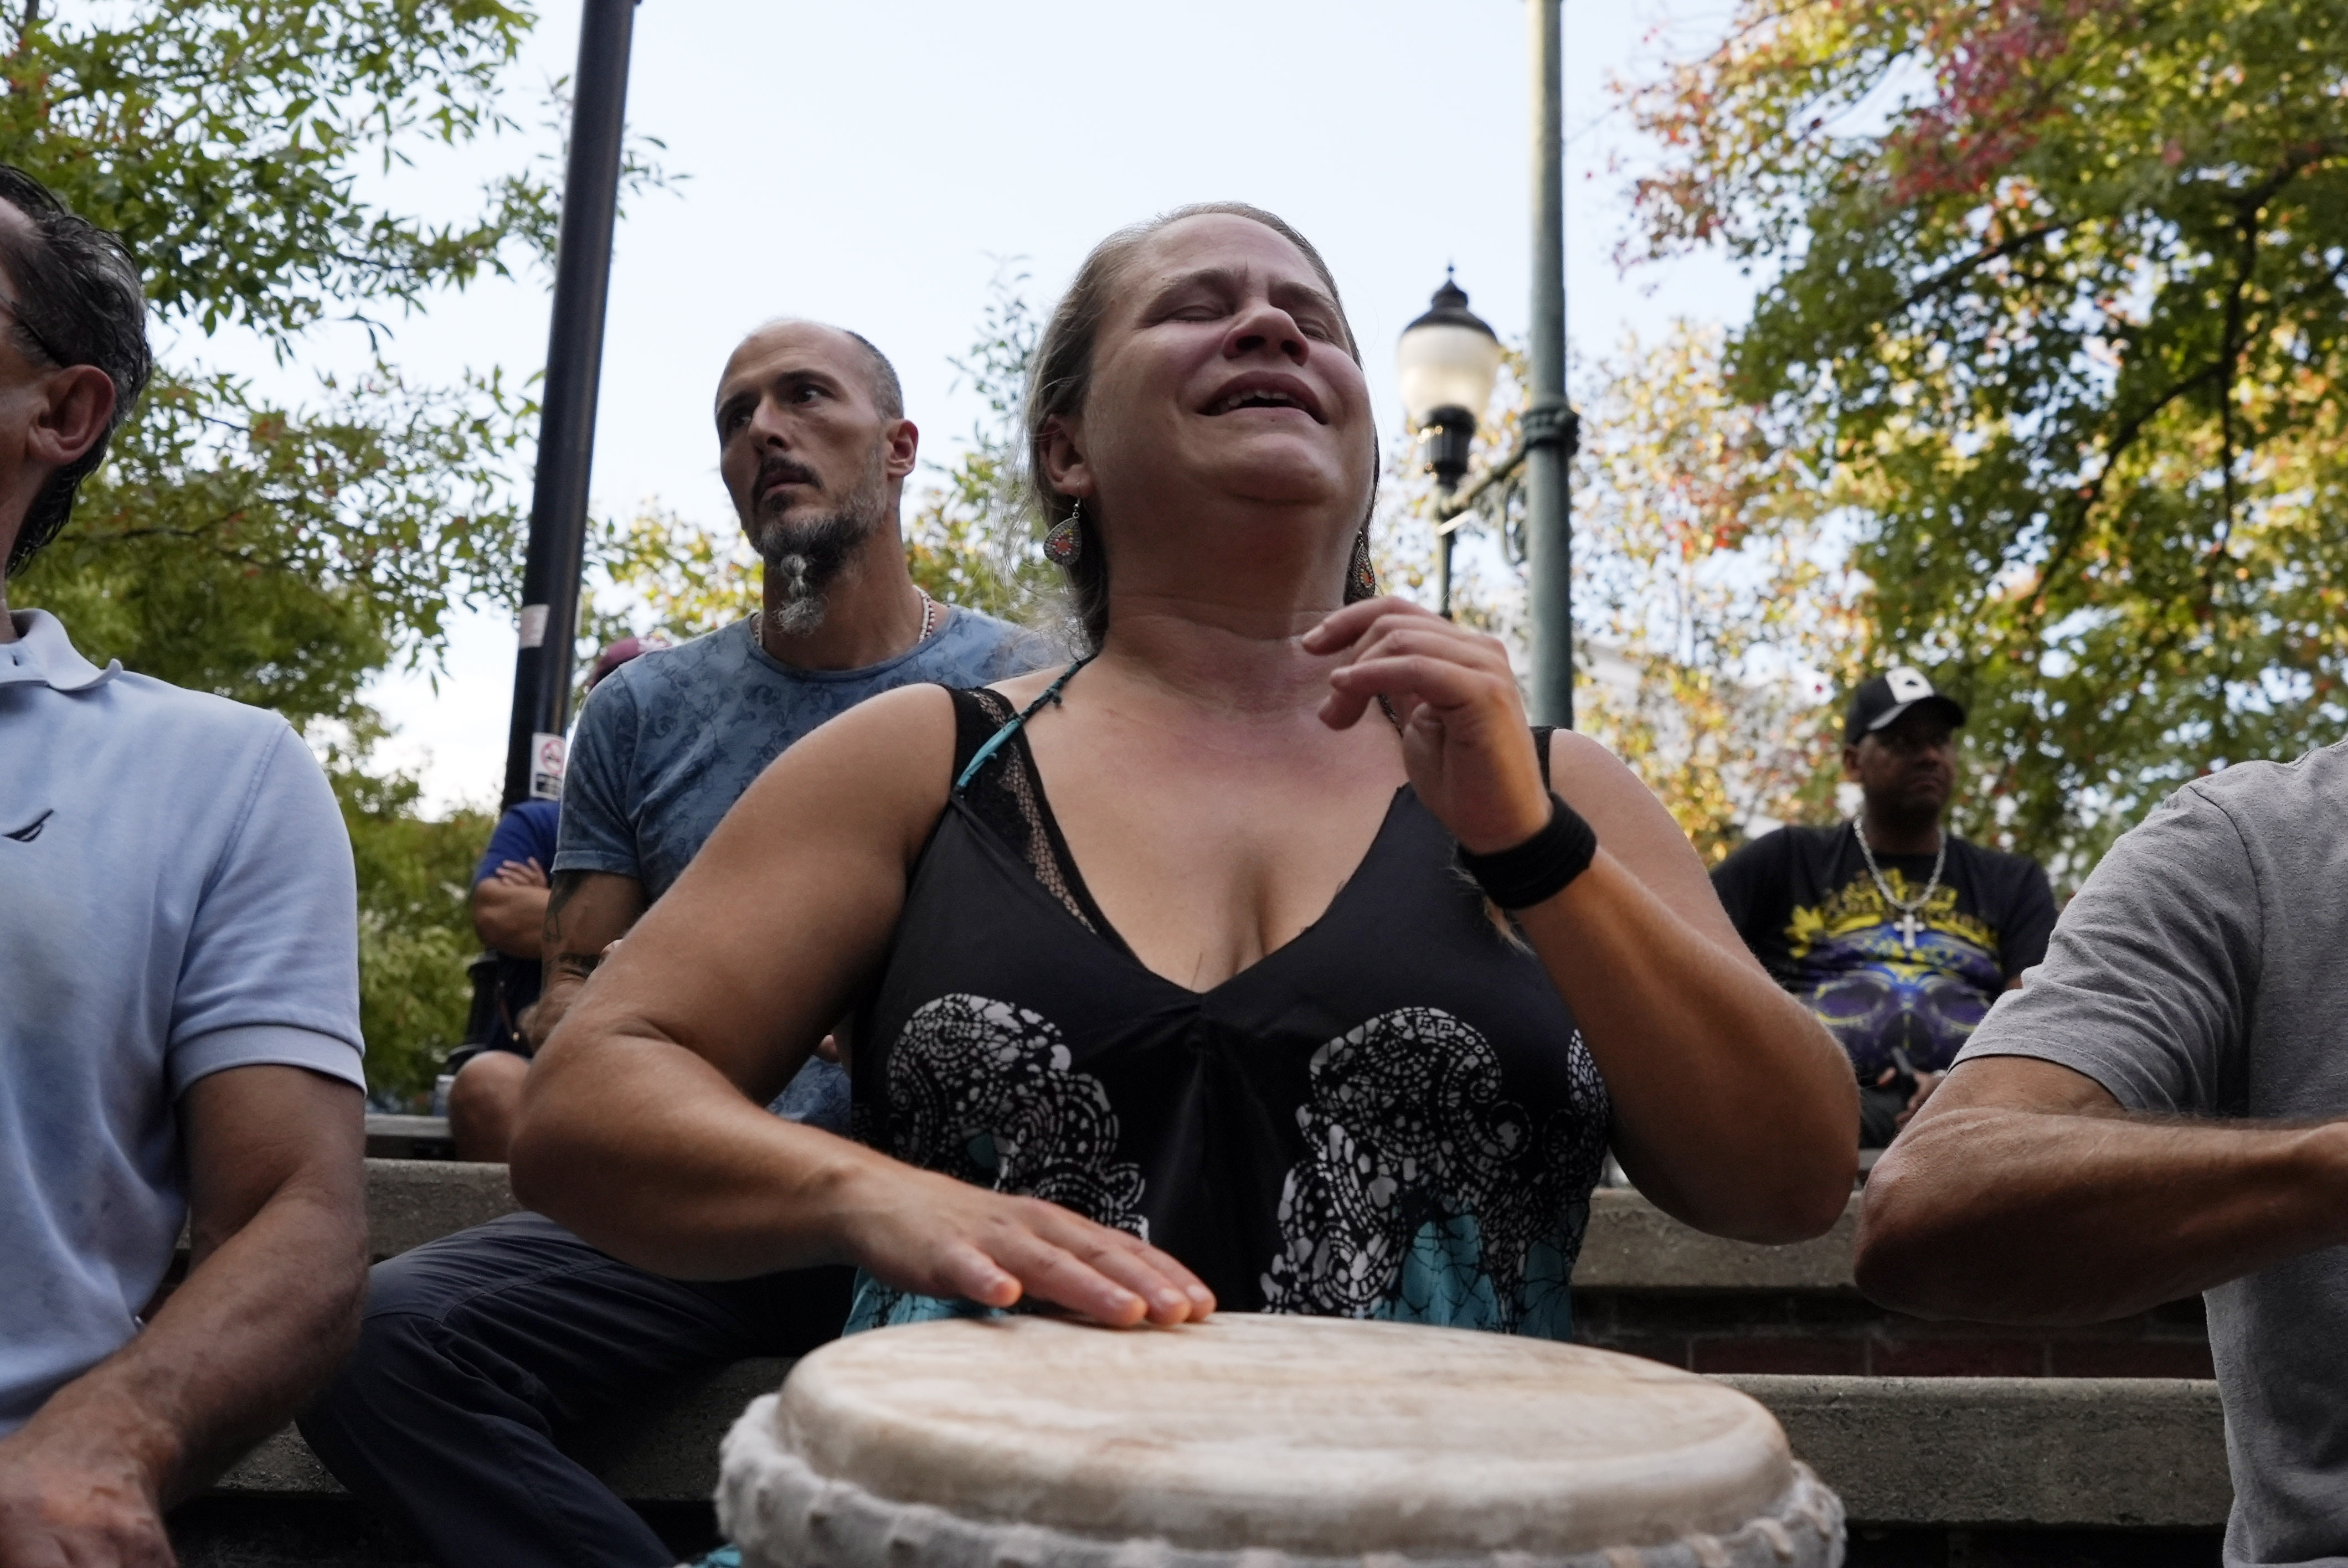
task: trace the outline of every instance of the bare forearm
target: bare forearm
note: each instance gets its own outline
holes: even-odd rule
[[[607,873],[558,872],[548,893],[541,935],[543,976],[541,999],[534,1006],[528,1030],[533,1050],[543,1046],[570,1009],[588,978],[596,970],[609,947],[630,932],[647,907],[642,887],[633,877]]]
[[[366,1267],[364,1219],[338,1200],[290,1190],[267,1204],[250,1222],[199,1263],[144,1330],[125,1348],[53,1397],[17,1436],[56,1449],[71,1446],[121,1455],[136,1467],[164,1507],[201,1489],[251,1446],[286,1423],[322,1387],[355,1338]]]
[[[523,1201],[625,1261],[677,1278],[736,1278],[844,1258],[836,1219],[841,1191],[878,1158],[858,1144],[769,1114],[700,1058],[671,1043],[621,1037],[585,1041],[568,1033],[541,1055],[525,1087],[521,1115],[509,1155],[514,1189]]]
[[[477,936],[490,948],[517,958],[534,959],[541,958],[549,895],[546,888],[516,885],[491,879],[477,884],[472,897],[474,925]]]
[[[2285,1257],[2348,1240],[2348,1124],[2279,1129],[2246,1123],[2158,1122],[2127,1116],[1977,1106],[1935,1107],[1921,1117],[1871,1174],[1860,1221],[1859,1286],[1876,1301],[1924,1317],[2032,1324],[2085,1324],[2129,1315],[2198,1292]]]
[[[1700,1228],[1754,1240],[1784,1241],[1818,1234],[1831,1225],[1848,1201],[1856,1162],[1857,1091],[1846,1059],[1815,1021],[1754,967],[1694,928],[1610,858],[1603,856],[1562,895],[1520,915],[1520,923],[1574,1014],[1614,1102],[1617,1151],[1642,1188],[1667,1211]]]
[[[542,1049],[575,1001],[584,984],[586,965],[569,968],[549,963],[544,967],[541,998],[527,1009],[520,1022],[526,1038],[534,1052]]]

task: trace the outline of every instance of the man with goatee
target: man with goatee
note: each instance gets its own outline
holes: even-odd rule
[[[600,684],[583,708],[571,753],[544,933],[545,987],[527,1030],[533,1046],[549,1036],[605,951],[675,882],[736,800],[780,752],[839,712],[909,683],[981,687],[1046,662],[1054,650],[1032,631],[932,599],[911,579],[900,530],[899,506],[918,447],[893,367],[867,339],[835,327],[788,320],[757,331],[734,352],[720,380],[715,408],[722,474],[747,536],[765,559],[763,610],[734,626],[633,660]],[[519,1214],[401,1255],[376,1267],[358,1355],[303,1429],[345,1485],[412,1521],[441,1563],[666,1565],[675,1559],[640,1518],[557,1446],[554,1434],[589,1413],[639,1399],[676,1379],[748,1356],[799,1354],[836,1334],[848,1311],[849,1270],[825,1267],[729,1282],[674,1282],[615,1262],[542,1216]],[[845,1134],[848,1094],[840,1068],[814,1059],[776,1102],[777,1112]],[[528,1061],[503,1051],[475,1058],[465,1071],[497,1076],[468,1091],[518,1098]]]

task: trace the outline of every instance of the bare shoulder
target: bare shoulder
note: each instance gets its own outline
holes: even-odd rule
[[[1754,962],[1722,907],[1704,865],[1683,829],[1651,789],[1608,748],[1585,735],[1560,730],[1551,735],[1550,754],[1551,787],[1590,823],[1601,846],[1663,901],[1728,952],[1748,963]]]
[[[1601,844],[1624,858],[1629,851],[1681,855],[1700,870],[1691,845],[1657,796],[1631,769],[1601,743],[1578,733],[1558,729],[1550,737],[1550,769],[1552,788],[1587,819],[1599,835]]]
[[[799,829],[789,836],[803,842],[813,837],[803,831],[808,823],[825,823],[829,835],[846,835],[871,842],[874,835],[903,847],[910,860],[943,809],[951,782],[956,722],[952,699],[943,687],[918,684],[872,697],[834,717],[784,751],[760,775],[718,830],[731,836],[784,827]]]
[[[1067,665],[1056,663],[991,683],[986,689],[1008,701],[1015,710],[1036,699],[1055,682],[1063,679],[1067,671]]]

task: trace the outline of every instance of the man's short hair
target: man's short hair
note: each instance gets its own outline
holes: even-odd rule
[[[745,343],[774,328],[788,325],[808,325],[839,333],[858,345],[868,362],[870,390],[876,407],[886,419],[904,418],[904,404],[901,383],[890,359],[870,340],[855,331],[828,323],[788,316],[776,318],[761,325],[743,340]]]
[[[102,462],[113,433],[126,419],[151,374],[143,292],[138,266],[118,236],[74,214],[38,179],[13,165],[0,163],[0,197],[26,218],[30,232],[0,224],[0,265],[6,272],[14,306],[7,327],[19,349],[38,362],[64,366],[90,364],[104,372],[115,386],[115,408],[105,431],[82,456],[54,473],[35,499],[9,554],[5,569],[12,575],[53,538],[69,518],[79,483]]]
[[[901,381],[891,363],[875,344],[860,333],[842,328],[843,332],[863,349],[869,360],[871,372],[871,391],[876,405],[884,417],[893,419],[904,418],[904,403]]]

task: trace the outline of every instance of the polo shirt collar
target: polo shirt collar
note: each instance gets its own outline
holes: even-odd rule
[[[121,671],[119,661],[112,661],[101,671],[75,651],[61,622],[47,612],[37,609],[14,612],[11,618],[18,639],[0,645],[0,685],[39,682],[64,693],[93,689]]]

